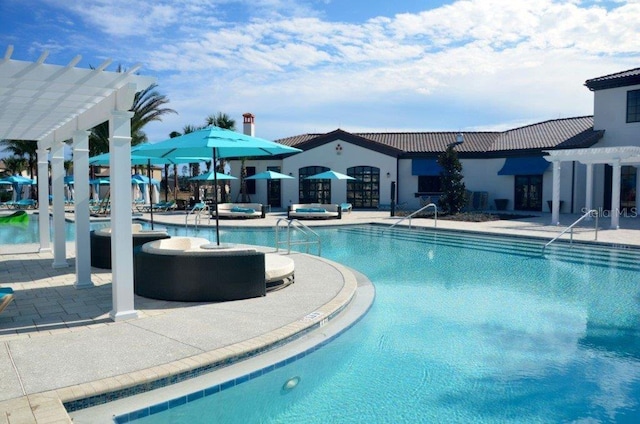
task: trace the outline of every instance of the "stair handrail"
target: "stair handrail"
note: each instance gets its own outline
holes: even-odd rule
[[[275,228],[275,236],[276,252],[278,252],[281,244],[286,244],[287,248],[287,253],[290,254],[292,245],[306,245],[306,253],[309,253],[309,246],[312,244],[318,244],[318,256],[321,256],[321,239],[319,235],[305,224],[296,219],[283,218],[279,218],[276,223]],[[284,241],[280,241],[279,236],[280,222],[286,222],[287,234],[287,239]],[[305,240],[291,240],[291,233],[292,229],[299,231],[305,236]]]
[[[434,227],[437,227],[437,216],[438,212],[437,205],[434,203],[430,203],[412,213],[407,216],[404,217],[400,220],[392,225],[388,228],[389,230],[396,226],[405,220],[409,219],[409,227],[411,230],[411,219],[416,215],[426,209],[430,207],[434,207],[435,216],[435,220]]]
[[[563,235],[569,231],[570,231],[570,245],[573,241],[573,229],[577,224],[591,216],[595,216],[595,240],[599,239],[598,238],[598,210],[592,209],[587,212],[562,231],[555,237],[544,245],[541,253],[544,254],[546,247],[550,245],[558,239]]]

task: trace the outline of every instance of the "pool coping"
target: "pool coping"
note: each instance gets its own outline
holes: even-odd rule
[[[87,400],[85,408],[99,399],[100,403],[109,402],[109,393],[120,392],[129,395],[138,390],[139,392],[153,390],[156,382],[172,383],[171,378],[178,375],[183,380],[221,369],[232,364],[280,347],[319,328],[340,314],[352,301],[358,287],[357,279],[350,269],[336,262],[323,258],[313,257],[333,267],[342,275],[343,284],[340,290],[331,300],[300,319],[267,333],[230,345],[160,365],[129,373],[48,391],[30,394],[0,402],[0,410],[6,411],[6,421],[0,419],[0,423],[30,423],[47,424],[72,422],[65,405],[80,401]]]

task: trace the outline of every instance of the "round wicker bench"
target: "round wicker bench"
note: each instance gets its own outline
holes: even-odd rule
[[[191,237],[175,237],[168,239],[158,240],[144,244],[134,258],[134,290],[137,295],[151,298],[174,301],[212,302],[244,299],[266,295],[265,264],[265,254],[248,247],[219,247],[211,244],[207,239]]]
[[[112,269],[111,242],[111,228],[104,228],[99,230],[91,231],[90,236],[91,260],[91,266],[99,268],[108,269]],[[141,224],[132,224],[132,246],[134,250],[138,247],[148,242],[156,240],[170,238],[167,232],[162,230],[143,230]]]

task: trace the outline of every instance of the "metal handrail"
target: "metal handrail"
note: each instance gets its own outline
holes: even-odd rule
[[[583,220],[593,215],[595,216],[595,240],[599,239],[598,238],[598,210],[592,209],[587,212],[569,226],[562,231],[555,237],[547,243],[542,247],[542,253],[543,255],[547,246],[548,246],[558,239],[568,231],[570,231],[570,245],[573,241],[573,227]]]
[[[321,256],[321,238],[317,233],[297,219],[279,218],[276,223],[275,230],[275,236],[276,252],[280,250],[280,245],[286,243],[288,254],[291,254],[291,245],[306,245],[306,253],[309,253],[309,245],[314,244],[318,244],[318,256]],[[281,220],[287,222],[287,241],[280,241],[279,234]],[[299,230],[306,238],[303,240],[291,240],[291,229]],[[314,236],[314,240],[310,239]]]
[[[185,228],[189,227],[188,226],[188,221],[190,216],[194,214],[194,225],[197,229],[201,216],[201,214],[205,211],[209,212],[209,206],[204,203],[196,203],[193,207],[187,214],[185,218]],[[211,214],[207,213],[209,220],[209,222],[211,218]]]
[[[437,212],[438,214],[437,205],[434,203],[429,203],[416,211],[407,216],[404,217],[400,220],[389,227],[388,229],[391,229],[402,222],[407,219],[409,219],[409,227],[411,230],[411,218],[413,217],[424,210],[430,207],[434,207],[435,216],[435,220],[434,227],[437,227]]]

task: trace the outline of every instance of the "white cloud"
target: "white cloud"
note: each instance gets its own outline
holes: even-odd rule
[[[144,53],[149,72],[158,73],[160,86],[187,124],[198,122],[210,113],[220,110],[230,113],[252,111],[260,119],[260,113],[272,116],[278,113],[288,116],[289,128],[282,125],[268,137],[274,138],[292,135],[301,122],[318,121],[318,128],[335,128],[337,120],[350,127],[398,127],[394,122],[415,122],[415,129],[501,126],[505,123],[541,120],[592,113],[592,94],[582,85],[586,79],[638,66],[640,26],[640,2],[622,2],[614,7],[548,0],[531,1],[465,0],[420,13],[375,18],[361,24],[329,22],[310,13],[297,18],[305,9],[296,8],[291,17],[281,18],[286,4],[280,1],[263,1],[255,4],[261,10],[272,8],[273,13],[244,23],[224,22],[203,14],[210,24],[197,30],[181,24],[179,32],[169,33]],[[385,111],[387,122],[367,123],[367,116],[352,113],[359,103],[367,110]],[[446,116],[424,110],[439,104],[442,112],[457,107],[469,113]],[[176,19],[165,9],[158,9],[159,25],[173,25]],[[487,114],[500,117],[494,124],[480,123],[480,117]],[[141,8],[140,16],[150,14],[150,6]],[[195,9],[203,5],[194,1],[186,3]]]

